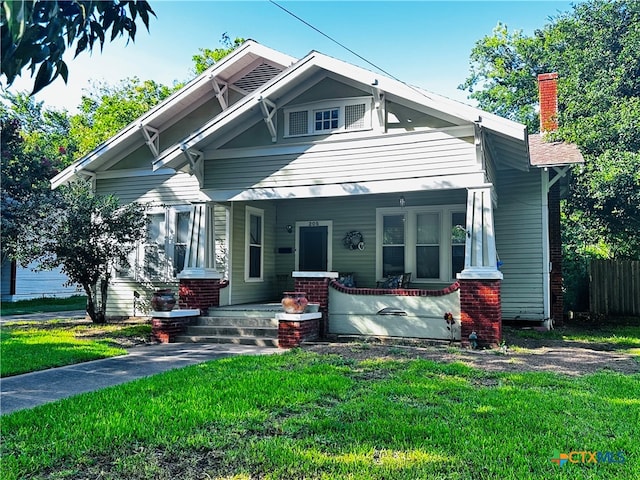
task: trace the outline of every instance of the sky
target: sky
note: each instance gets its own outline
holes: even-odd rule
[[[435,93],[473,105],[467,93],[456,88],[469,76],[469,56],[476,42],[491,33],[499,22],[507,25],[509,31],[521,30],[525,35],[531,35],[561,13],[570,12],[575,2],[555,1],[339,1],[275,1],[322,32],[325,36],[298,20],[268,0],[187,1],[167,0],[148,0],[158,18],[151,17],[149,33],[140,22],[134,43],[117,38],[113,43],[106,42],[102,54],[97,47],[92,53],[84,52],[74,59],[72,50],[65,55],[69,70],[68,85],[60,78],[35,96],[47,107],[75,112],[82,98],[96,81],[113,85],[126,78],[137,77],[141,80],[151,79],[161,84],[170,85],[193,78],[193,56],[202,48],[222,48],[222,35],[252,39],[268,47],[299,58],[314,50],[380,73],[381,69],[397,79]],[[33,81],[26,69],[8,90],[13,91],[30,91]],[[331,37],[357,54],[352,53],[325,37]],[[2,86],[7,82],[2,76]]]

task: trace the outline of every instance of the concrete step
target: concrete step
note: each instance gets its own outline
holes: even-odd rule
[[[265,304],[258,307],[252,306],[241,306],[243,305],[221,307],[217,308],[213,307],[208,310],[206,317],[221,318],[229,317],[234,318],[274,318],[276,313],[282,312],[282,306],[279,304]]]
[[[196,326],[219,326],[221,327],[226,326],[249,327],[267,327],[278,328],[278,322],[275,318],[275,313],[271,316],[255,317],[237,317],[225,316],[221,317],[201,316],[194,320],[193,325]]]
[[[192,343],[206,343],[225,344],[248,345],[252,345],[266,347],[278,347],[278,342],[277,338],[259,337],[239,337],[233,336],[201,335],[191,335],[188,333],[177,336],[175,340],[177,342]]]
[[[277,338],[278,328],[271,326],[261,327],[263,326],[248,326],[224,325],[220,326],[210,325],[197,325],[193,326],[189,326],[186,332],[188,335],[199,336],[207,336],[211,335],[216,336],[227,336],[250,337],[270,337]]]

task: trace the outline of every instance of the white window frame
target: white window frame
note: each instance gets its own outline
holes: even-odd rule
[[[376,209],[376,275],[378,280],[383,280],[383,267],[382,263],[383,245],[383,217],[390,215],[404,215],[405,221],[405,272],[412,272],[411,281],[417,283],[450,282],[455,280],[452,270],[452,245],[451,232],[453,227],[451,218],[453,213],[466,213],[466,206],[462,204],[457,205],[427,206],[380,208]],[[440,265],[438,278],[423,278],[417,277],[417,260],[416,256],[417,234],[417,215],[424,213],[436,213],[440,215],[440,228],[439,259]]]
[[[339,133],[346,133],[370,130],[373,128],[372,119],[372,113],[373,97],[369,96],[364,96],[360,97],[352,97],[329,100],[298,105],[284,108],[284,138],[291,138],[315,135],[323,135]],[[315,112],[327,110],[338,109],[338,127],[334,129],[322,130],[315,130]],[[348,129],[345,123],[345,107],[360,104],[364,104],[365,108],[364,117],[364,127]],[[290,134],[289,117],[291,112],[307,111],[307,132],[299,134]]]
[[[265,230],[264,217],[264,210],[249,206],[245,206],[245,261],[244,278],[245,282],[264,282],[264,266],[265,244],[265,239],[264,234]],[[251,220],[251,216],[256,216],[261,218],[261,230],[260,234],[261,238],[260,251],[260,277],[250,277],[250,253],[251,247],[257,245],[251,244],[250,234]]]
[[[144,270],[145,252],[145,248],[148,244],[146,239],[139,242],[135,250],[129,257],[131,263],[130,268],[118,276],[121,278],[132,278],[137,281],[172,281],[176,279],[173,269],[175,258],[175,250],[177,234],[177,223],[179,213],[191,213],[191,205],[177,205],[169,207],[152,207],[145,212],[145,216],[158,215],[164,216],[161,226],[164,230],[164,241],[162,245],[164,256],[161,260],[164,264],[161,266],[161,270],[158,275],[148,276]]]

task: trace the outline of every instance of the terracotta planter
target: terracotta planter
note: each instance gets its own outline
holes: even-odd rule
[[[152,310],[161,312],[173,310],[176,304],[176,300],[174,292],[169,289],[164,289],[159,291],[154,292],[151,301]]]
[[[285,313],[291,313],[295,314],[304,312],[306,307],[308,303],[308,299],[306,297],[306,292],[284,292],[283,294],[282,305]]]

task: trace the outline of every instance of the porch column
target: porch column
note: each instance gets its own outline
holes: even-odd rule
[[[206,314],[209,307],[219,305],[220,280],[222,276],[215,268],[215,241],[213,204],[205,202],[193,204],[189,224],[189,236],[185,258],[185,267],[178,277],[180,283],[179,290],[179,302],[180,308],[193,309],[200,309],[201,314]]]
[[[322,315],[319,327],[319,336],[324,339],[328,332],[329,304],[329,281],[338,277],[338,272],[300,272],[296,271],[291,273],[294,280],[294,291],[306,292],[309,302],[319,303],[319,311]]]
[[[501,328],[502,324],[500,292],[502,273],[498,270],[493,217],[492,189],[487,187],[469,189],[468,194],[466,218],[466,237],[465,264],[463,271],[457,276],[460,284],[461,320],[461,339],[464,344],[468,344],[471,333],[476,332],[478,344],[482,346],[498,346],[501,340]]]

